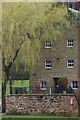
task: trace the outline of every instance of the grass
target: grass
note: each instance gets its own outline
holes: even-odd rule
[[[29,80],[14,80],[12,83],[12,87],[26,87],[28,92],[29,90]],[[10,94],[10,93],[9,80],[6,87],[6,94]]]
[[[12,87],[26,87],[28,92],[29,90],[29,80],[14,80],[12,83]],[[6,87],[6,95],[9,94],[10,94],[10,93],[9,80]],[[0,85],[0,100],[1,98],[1,83]]]
[[[51,120],[49,119],[54,120],[79,120],[79,118],[77,117],[69,117],[55,116],[32,116],[18,115],[4,115],[3,117],[2,115],[2,120],[40,120],[38,119],[43,120]]]
[[[8,117],[10,118],[2,118],[2,120],[10,120],[8,119],[13,120],[15,119],[16,120],[26,120],[24,119],[29,120],[40,120],[38,119],[43,120],[79,120],[79,118],[12,118]]]

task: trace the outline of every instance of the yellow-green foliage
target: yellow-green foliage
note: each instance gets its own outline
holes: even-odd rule
[[[43,2],[27,2],[29,3],[21,2],[5,2],[3,3],[2,4],[2,54],[4,59],[5,57],[5,65],[8,66],[10,62],[13,62],[14,57],[18,48],[20,48],[18,55],[16,58],[16,62],[18,65],[18,62],[25,62],[25,67],[26,65],[31,66],[33,66],[34,69],[34,64],[35,64],[37,59],[39,59],[39,54],[41,46],[41,40],[52,40],[50,41],[56,40],[57,36],[61,36],[62,26],[63,25],[67,27],[69,26],[69,23],[67,19],[68,16],[67,9],[63,4],[58,5],[57,3],[55,4],[54,2],[54,7],[52,7],[53,5],[53,3]],[[60,27],[57,27],[57,24],[60,23]],[[23,44],[21,44],[22,43],[23,41]],[[20,43],[21,45],[20,47]]]

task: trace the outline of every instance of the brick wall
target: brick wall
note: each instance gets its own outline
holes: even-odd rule
[[[10,110],[11,111],[16,111],[16,115],[18,113],[19,115],[19,113],[35,115],[39,115],[44,113],[45,114],[52,114],[50,113],[54,114],[55,113],[57,115],[63,115],[60,113],[65,113],[67,117],[69,115],[77,116],[78,114],[78,105],[76,100],[74,96],[72,95],[13,95],[11,96],[7,95],[6,98],[6,112],[7,114],[11,114]],[[70,98],[73,98],[73,105],[70,104]]]
[[[55,40],[52,40],[52,44],[51,49],[49,49],[45,48],[45,43],[46,42],[42,41],[42,46],[40,54],[40,61],[38,61],[38,64],[37,62],[34,68],[34,71],[31,71],[30,78],[30,87],[35,88],[36,85],[40,90],[40,82],[42,81],[46,81],[47,88],[48,87],[54,87],[55,83],[54,85],[54,78],[67,77],[68,81],[69,84],[67,85],[71,85],[71,82],[74,81],[78,81],[78,30],[75,26],[71,26],[71,27],[67,29],[67,28],[64,27],[62,30],[62,36],[57,36],[59,37]],[[74,61],[74,68],[67,68],[67,60],[69,59],[73,59]],[[45,66],[45,60],[50,60],[52,61],[52,65],[51,69],[46,69]],[[69,39],[73,39],[73,47],[67,47],[67,40]],[[59,58],[59,60],[56,59]],[[47,89],[46,90],[49,92]],[[33,90],[32,91],[33,93]],[[37,92],[38,94],[38,91]]]

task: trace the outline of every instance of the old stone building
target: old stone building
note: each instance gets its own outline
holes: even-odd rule
[[[62,36],[57,38],[57,40],[51,40],[53,41],[49,40],[42,41],[42,46],[40,54],[40,59],[37,64],[36,64],[34,68],[34,72],[31,72],[30,79],[30,86],[32,94],[36,89],[37,94],[38,93],[52,93],[54,89],[57,85],[58,79],[61,77],[67,77],[68,81],[68,85],[69,85],[75,90],[79,89],[78,88],[78,32],[77,27],[73,26],[71,26],[71,27],[67,29],[64,27],[63,28]],[[59,25],[58,27],[60,27]]]
[[[37,94],[38,93],[53,93],[54,89],[54,88],[58,86],[58,79],[61,77],[67,77],[68,81],[68,86],[70,86],[76,91],[78,90],[79,76],[79,42],[79,35],[78,31],[79,27],[77,24],[77,26],[72,24],[69,28],[67,28],[64,26],[63,25],[62,31],[62,35],[57,37],[57,39],[55,40],[47,40],[47,37],[46,40],[42,40],[41,47],[40,55],[40,59],[36,64],[34,68],[34,71],[31,71],[30,76],[30,89],[33,94],[35,90]],[[71,5],[71,4],[73,5],[73,9],[77,10],[77,16],[79,12],[80,2],[80,1],[78,2],[71,2],[67,3],[67,2],[64,4]],[[58,22],[57,27],[62,27]],[[73,13],[74,15],[75,17],[75,13]],[[79,18],[78,16],[78,20],[79,22]],[[71,8],[70,6],[69,8]]]
[[[69,8],[80,11],[80,0],[73,0],[73,2],[70,0],[67,1],[69,2],[64,2],[64,4],[66,4]],[[62,0],[64,1],[66,0]]]

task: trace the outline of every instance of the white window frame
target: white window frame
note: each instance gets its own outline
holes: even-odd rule
[[[67,47],[73,47],[73,39],[68,39],[67,42]],[[70,43],[70,41],[71,41],[71,42]]]
[[[78,81],[72,81],[71,84],[72,89],[77,89],[79,88],[77,87],[78,88],[74,87],[76,88],[73,87],[73,82],[76,82],[77,82],[77,86],[78,86]],[[74,86],[76,86],[76,83],[75,84]]]
[[[43,82],[44,81],[40,82],[40,89],[42,90],[46,90],[47,89],[46,86],[46,82],[45,81]],[[42,85],[42,83],[43,83],[43,84]],[[42,88],[42,86],[43,86],[43,87]]]
[[[51,60],[47,60],[45,62],[45,68],[47,69],[51,69],[52,65],[52,64]],[[49,67],[47,67],[48,64],[51,66]],[[46,63],[49,62],[50,61],[50,62],[51,63]]]
[[[74,61],[73,59],[71,59],[67,60],[67,69],[68,68],[74,68]],[[69,60],[73,61],[73,63],[70,63],[68,62]],[[73,66],[69,66],[69,64],[73,65]]]
[[[51,41],[47,41],[46,39],[45,44],[45,48],[51,48]]]

